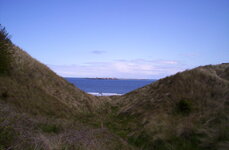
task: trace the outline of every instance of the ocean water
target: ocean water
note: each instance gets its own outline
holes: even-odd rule
[[[122,95],[139,88],[156,81],[157,80],[148,80],[128,79],[120,79],[116,80],[108,79],[102,79],[84,78],[65,78],[67,81],[73,84],[77,87],[86,92],[93,95],[101,96],[118,95]]]

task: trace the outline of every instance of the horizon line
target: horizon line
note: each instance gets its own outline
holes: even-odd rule
[[[158,80],[162,78],[157,79],[155,78],[156,79],[150,78],[123,78],[109,77],[68,77],[64,76],[66,77],[62,76],[64,78],[77,78],[92,79],[96,79],[100,80],[98,79],[112,80],[128,80],[126,79],[131,80]]]

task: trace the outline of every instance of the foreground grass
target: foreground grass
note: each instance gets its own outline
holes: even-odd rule
[[[141,115],[137,115],[125,114],[120,113],[120,107],[111,103],[105,103],[97,112],[89,114],[85,114],[80,117],[78,117],[82,122],[98,128],[107,128],[111,132],[118,136],[128,143],[128,144],[133,146],[133,149],[154,150],[216,150],[221,147],[221,149],[226,149],[228,147],[227,143],[229,140],[228,124],[228,120],[226,110],[220,110],[224,113],[218,114],[214,112],[205,116],[199,117],[201,116],[196,109],[196,106],[187,100],[182,100],[177,102],[174,106],[173,110],[170,114],[166,115],[158,114],[153,120],[143,121],[144,119]],[[209,122],[209,118],[211,118],[211,122]],[[197,120],[194,118],[198,118]]]
[[[87,117],[80,118],[76,116],[66,119],[48,116],[42,116],[36,115],[36,116],[18,111],[11,106],[2,101],[0,97],[0,150],[5,150],[10,149],[19,150],[23,149],[24,150],[60,150],[75,150],[79,149],[85,150],[87,149],[104,150],[108,149],[113,150],[126,150],[130,149],[127,143],[123,142],[119,137],[113,134],[105,128],[96,127],[93,125],[84,121],[83,120]]]

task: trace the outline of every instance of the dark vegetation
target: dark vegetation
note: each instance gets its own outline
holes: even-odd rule
[[[41,123],[43,124],[39,124],[38,127],[40,129],[44,132],[49,133],[59,133],[62,129],[60,128],[62,127],[55,124],[47,124]]]
[[[10,38],[9,39],[9,34],[7,33],[5,28],[0,25],[0,75],[4,75],[8,73],[9,73],[10,69],[11,56],[10,55],[10,45],[12,44]]]
[[[9,126],[3,126],[5,127],[0,127],[0,150],[3,150],[9,148],[7,147],[11,147],[12,142],[15,140],[15,136],[16,134],[13,128]]]
[[[5,99],[6,98],[9,96],[7,91],[3,91],[1,94],[1,97]]]
[[[178,114],[187,115],[191,113],[192,109],[192,105],[190,100],[180,100],[176,105],[175,110]]]

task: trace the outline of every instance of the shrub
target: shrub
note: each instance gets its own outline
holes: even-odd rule
[[[176,111],[178,114],[187,115],[192,111],[192,108],[191,101],[187,100],[180,100],[176,105]]]
[[[9,96],[7,91],[4,91],[1,95],[2,98],[7,98]]]
[[[61,129],[60,127],[54,124],[40,124],[39,127],[43,132],[50,133],[59,133]]]
[[[14,142],[15,135],[15,131],[10,127],[1,127],[0,125],[0,149],[7,149],[10,145],[11,147],[13,140]]]
[[[8,33],[7,33],[5,28],[0,25],[0,74],[7,74],[9,71],[10,64],[11,60],[10,56],[9,47],[11,43],[11,41],[10,41]]]
[[[151,137],[146,131],[142,131],[140,134],[140,135],[133,137],[133,136],[128,138],[128,142],[131,144],[136,145],[134,146],[140,147],[144,149],[148,149],[152,148],[153,144],[150,139],[151,139]]]

